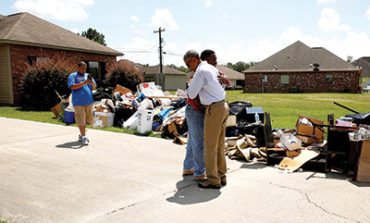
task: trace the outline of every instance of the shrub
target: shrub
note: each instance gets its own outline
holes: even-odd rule
[[[22,109],[31,110],[48,110],[60,101],[60,100],[55,92],[56,90],[60,95],[69,94],[70,92],[67,85],[68,77],[69,73],[72,72],[74,67],[64,60],[50,60],[45,62],[37,63],[31,66],[28,64],[20,84],[21,101],[21,105]]]
[[[133,62],[126,60],[121,60],[114,64],[108,73],[106,77],[106,81],[107,85],[111,87],[115,87],[117,83],[118,84],[127,88],[128,88],[134,92],[136,92],[136,86],[143,81],[143,76],[139,70],[135,65]]]

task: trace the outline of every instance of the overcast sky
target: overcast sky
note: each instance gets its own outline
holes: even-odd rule
[[[183,54],[190,49],[201,51],[207,48],[215,50],[218,56],[220,64],[241,62],[260,61],[282,49],[298,40],[311,47],[323,47],[345,60],[349,55],[356,59],[363,56],[370,56],[370,1],[366,0],[185,0],[133,0],[129,1],[123,0],[0,0],[0,14],[7,15],[19,12],[28,12],[74,32],[82,32],[91,27],[104,34],[108,46],[124,53],[124,58],[140,63],[154,65],[159,63],[158,46],[158,34],[152,33],[160,27],[166,28],[162,35],[164,42],[164,64],[184,65],[182,61]]]

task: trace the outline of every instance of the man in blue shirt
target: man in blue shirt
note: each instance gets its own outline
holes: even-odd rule
[[[79,138],[83,145],[88,145],[89,140],[86,136],[86,124],[91,124],[93,116],[92,114],[93,106],[93,99],[92,90],[96,88],[96,84],[94,80],[90,75],[86,73],[87,66],[85,62],[82,61],[78,63],[76,72],[70,74],[68,80],[68,86],[72,91],[72,103],[74,108],[76,124],[78,125],[80,133]]]

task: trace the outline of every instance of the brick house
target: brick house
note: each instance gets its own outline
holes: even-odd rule
[[[245,92],[323,92],[347,92],[358,93],[360,89],[359,85],[361,69],[354,66],[348,63],[324,48],[320,47],[315,47],[311,48],[299,41],[296,42],[244,71],[245,77]]]
[[[20,101],[19,84],[27,63],[31,65],[36,62],[51,59],[65,59],[74,64],[82,60],[86,62],[88,66],[88,72],[92,73],[98,84],[105,78],[106,70],[111,65],[116,62],[116,57],[123,55],[122,53],[81,36],[53,24],[28,13],[19,13],[6,16],[0,16],[0,104],[18,104]]]

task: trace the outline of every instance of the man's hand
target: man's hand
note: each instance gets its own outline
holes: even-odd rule
[[[96,88],[96,85],[94,81],[92,79],[88,79],[84,82],[86,82],[86,84],[90,84],[91,85],[93,90],[97,89]]]
[[[219,74],[218,79],[221,84],[229,85],[230,84],[230,80],[226,78],[226,76],[223,72],[219,71]]]

